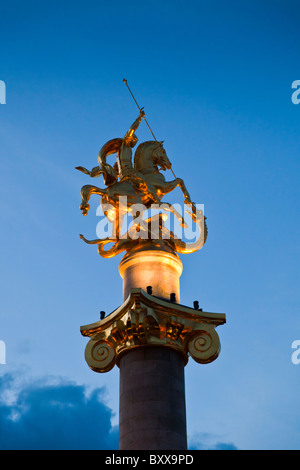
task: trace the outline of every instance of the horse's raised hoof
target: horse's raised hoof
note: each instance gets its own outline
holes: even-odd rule
[[[90,205],[85,205],[81,204],[80,206],[80,210],[81,210],[83,215],[86,216],[88,214],[90,207]]]

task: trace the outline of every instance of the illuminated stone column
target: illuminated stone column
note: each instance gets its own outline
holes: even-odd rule
[[[186,417],[184,374],[185,358],[180,352],[171,348],[146,346],[133,349],[122,355],[119,361],[120,377],[119,446],[120,450],[159,450],[174,449],[187,450]],[[119,270],[123,280],[123,295],[124,301],[128,298],[132,289],[137,288],[150,291],[152,295],[167,300],[180,301],[180,290],[179,279],[182,272],[182,264],[180,259],[173,251],[154,247],[144,250],[126,254],[120,264]]]
[[[175,294],[176,300],[180,298],[179,285],[179,278],[182,271],[182,265],[179,256],[157,250],[145,250],[145,252],[132,253],[124,257],[120,264],[120,270],[124,284],[124,303],[112,313],[98,322],[81,327],[82,335],[90,337],[85,353],[85,358],[91,369],[97,372],[107,372],[117,365],[120,369],[120,404],[119,445],[120,450],[183,450],[187,449],[184,368],[191,356],[198,363],[206,364],[218,358],[220,347],[220,341],[215,328],[225,322],[225,315],[201,311],[180,304],[170,300],[170,295]],[[151,285],[151,293],[144,291]]]
[[[171,348],[156,346],[158,347],[149,347],[137,348],[122,355],[119,362],[120,372],[120,399],[119,422],[119,450],[187,450],[185,389],[184,374],[185,359],[181,353]]]

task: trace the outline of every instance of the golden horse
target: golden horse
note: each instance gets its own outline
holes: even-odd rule
[[[119,151],[122,143],[122,139],[113,139],[105,144],[100,151],[98,156],[99,166],[94,168],[90,171],[82,167],[75,168],[92,177],[102,174],[107,185],[105,189],[90,185],[84,185],[81,190],[81,208],[83,215],[87,215],[90,208],[89,201],[92,194],[101,195],[101,206],[106,217],[115,224],[114,229],[115,239],[109,238],[89,241],[80,235],[86,243],[98,244],[98,250],[100,255],[106,257],[114,256],[121,251],[125,250],[132,244],[133,240],[120,240],[120,235],[123,216],[130,211],[136,205],[143,205],[146,211],[153,204],[158,204],[158,208],[163,197],[177,187],[181,188],[184,197],[185,203],[191,205],[192,210],[190,214],[193,220],[200,226],[205,219],[192,202],[184,182],[180,177],[167,182],[160,170],[171,169],[171,163],[166,153],[162,142],[148,141],[139,145],[134,156],[134,167],[129,168],[128,175],[117,181],[117,170],[106,163],[106,156]],[[164,202],[163,209],[172,213],[176,216],[182,227],[187,227],[184,219],[171,204]],[[183,253],[188,252],[184,242],[173,239],[172,247]],[[103,250],[104,245],[115,241],[115,246],[109,250]],[[207,230],[200,231],[204,234],[205,243]],[[119,204],[125,199],[126,204]],[[112,207],[115,214],[110,214]],[[122,157],[118,153],[118,158]],[[139,213],[139,222],[141,216]]]

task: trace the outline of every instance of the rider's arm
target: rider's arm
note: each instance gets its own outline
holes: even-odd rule
[[[129,130],[127,132],[124,138],[124,141],[127,143],[125,144],[129,144],[132,137],[134,133],[137,129],[141,121],[145,114],[145,112],[141,109],[138,117],[131,126]]]

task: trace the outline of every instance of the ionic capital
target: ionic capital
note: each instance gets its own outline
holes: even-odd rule
[[[81,335],[91,337],[85,349],[85,358],[91,369],[97,372],[106,372],[112,369],[119,361],[121,355],[133,348],[149,346],[160,346],[172,348],[179,351],[184,357],[186,364],[190,355],[198,363],[208,363],[213,361],[218,357],[220,350],[220,340],[215,328],[226,322],[225,315],[201,311],[161,299],[148,294],[141,289],[132,289],[128,299],[117,309],[105,318],[95,323],[81,327]]]

